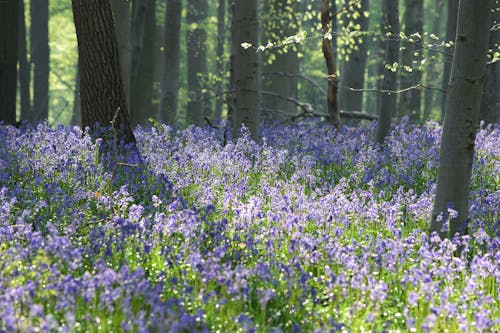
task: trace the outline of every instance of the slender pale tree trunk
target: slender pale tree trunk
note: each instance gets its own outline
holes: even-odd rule
[[[398,0],[384,0],[384,12],[387,13],[387,21],[385,25],[388,33],[390,34],[386,41],[386,55],[385,64],[393,68],[385,68],[384,75],[382,90],[393,91],[397,89],[397,67],[393,66],[399,59],[399,43],[398,39],[400,27],[399,22]],[[397,102],[397,95],[393,93],[381,93],[379,101],[379,118],[376,133],[376,143],[382,147],[391,127],[391,118],[396,114]]]
[[[130,112],[132,124],[143,124],[150,118],[156,118],[156,111],[153,107],[154,86],[155,76],[155,60],[156,52],[155,48],[156,44],[155,38],[156,32],[156,0],[147,0],[147,6],[142,46],[139,55],[139,61],[136,75],[131,87],[131,108]]]
[[[236,107],[233,117],[233,137],[240,137],[240,130],[242,125],[246,126],[250,132],[255,141],[258,137],[258,130],[260,114],[260,66],[259,53],[255,52],[255,48],[259,43],[259,39],[258,0],[235,1],[234,24],[234,47],[236,51],[234,62],[235,103]],[[253,47],[246,48],[241,45],[247,43],[253,45]]]
[[[217,34],[216,57],[216,64],[217,78],[215,90],[216,94],[215,102],[214,115],[217,120],[222,118],[224,96],[222,95],[223,85],[225,81],[225,58],[224,49],[226,38],[226,24],[225,20],[226,16],[226,0],[218,0],[217,19]]]
[[[423,7],[423,0],[406,0],[404,19],[404,34],[409,41],[403,41],[401,55],[401,64],[402,68],[399,75],[400,89],[405,89],[409,87],[415,86],[422,82],[422,73],[416,64],[420,60],[422,49],[412,42],[421,43],[423,34],[423,18],[424,14]],[[420,121],[421,111],[421,90],[416,88],[399,94],[399,116],[409,116],[411,124]],[[415,56],[415,52],[420,55]]]
[[[114,131],[119,136],[114,139],[122,140],[126,143],[135,143],[135,138],[130,125],[125,96],[120,70],[118,49],[111,7],[108,0],[72,0],[73,13],[78,43],[80,86],[82,109],[82,126],[94,129],[96,125],[105,126],[113,126]]]
[[[31,60],[33,68],[33,88],[34,94],[31,121],[39,121],[48,119],[49,93],[49,72],[50,68],[49,57],[49,40],[48,38],[49,0],[31,0],[30,7],[31,25],[30,34]]]
[[[432,26],[433,26],[432,33],[436,36],[440,36],[441,28],[441,23],[444,1],[442,0],[436,0],[433,13]],[[428,120],[432,112],[432,108],[434,107],[434,89],[425,89],[424,115],[422,121],[424,122]],[[429,67],[426,73],[426,85],[430,87],[437,86],[437,80],[440,75],[439,75],[442,70],[438,70],[438,64],[434,64]],[[432,51],[428,51],[427,54],[427,58],[433,57]],[[442,68],[439,63],[439,69],[443,69]]]
[[[111,0],[110,2],[112,8],[116,31],[119,55],[120,59],[120,72],[122,77],[127,103],[130,107],[130,94],[131,72],[131,12],[130,10],[131,0]]]
[[[447,0],[447,14],[446,37],[446,42],[451,42],[455,41],[457,26],[458,8],[459,4],[459,0]],[[447,57],[445,60],[443,72],[442,83],[442,89],[447,91],[450,78],[451,71],[452,57]],[[446,107],[446,96],[442,96],[441,103],[441,120],[443,120]],[[453,47],[447,50],[451,53],[453,53]]]
[[[0,1],[0,122],[7,124],[14,124],[16,121],[16,98],[17,76],[17,65],[18,21],[19,16],[18,14],[19,2],[11,0],[9,1]]]
[[[322,31],[324,36],[322,40],[322,50],[327,69],[327,106],[329,118],[329,123],[335,127],[339,132],[341,128],[340,112],[339,112],[337,99],[338,83],[336,63],[336,59],[335,59],[332,45],[330,41],[326,36],[330,30],[330,4],[329,0],[323,0],[321,10],[321,21]]]
[[[205,111],[210,108],[204,100],[204,95],[202,91],[203,87],[203,81],[207,74],[206,45],[207,34],[205,28],[205,22],[208,12],[208,0],[188,0],[187,15],[187,23],[188,27],[187,36],[187,47],[188,51],[187,60],[188,99],[187,108],[188,117],[195,125],[203,125],[203,116],[207,115]]]
[[[18,37],[18,54],[19,74],[18,72],[19,82],[21,120],[28,120],[30,116],[31,110],[30,85],[30,65],[28,59],[28,54],[26,38],[27,36],[26,32],[25,11],[24,0],[19,0]]]
[[[180,33],[181,29],[182,7],[182,0],[167,0],[165,19],[165,40],[164,63],[162,83],[162,94],[160,102],[160,110],[159,112],[160,120],[174,125],[176,119],[178,103],[179,76],[180,56],[180,42],[181,38]]]
[[[469,213],[469,195],[473,157],[479,116],[481,97],[485,75],[490,23],[491,0],[460,0],[459,13],[452,68],[446,104],[446,110],[441,139],[436,196],[433,209],[430,232],[436,232],[443,237],[453,237],[456,233],[463,234],[467,232]],[[447,209],[452,208],[457,212],[456,216],[449,216]],[[450,223],[448,228],[444,229],[442,224],[449,219]],[[442,213],[442,219],[437,218]]]
[[[343,64],[343,68],[341,76],[341,83],[342,87],[339,92],[339,104],[341,110],[350,111],[363,111],[363,91],[353,91],[348,88],[360,89],[364,89],[366,62],[367,64],[367,57],[368,39],[365,37],[356,38],[356,48],[348,55],[348,59]],[[350,29],[354,31],[368,31],[369,25],[369,18],[363,14],[369,12],[369,0],[361,0],[361,8],[357,9],[359,16],[351,20],[353,25]]]
[[[298,79],[292,76],[300,72],[299,44],[292,44],[281,48],[266,50],[263,71],[264,79],[262,82],[263,90],[271,92],[282,97],[290,97],[296,100],[298,96]],[[264,23],[264,45],[268,42],[278,43],[287,37],[295,35],[299,32],[299,24],[297,15],[300,3],[296,1],[291,2],[285,2],[278,0],[267,0],[266,7],[267,19]],[[286,120],[284,113],[292,115],[296,114],[297,106],[284,99],[273,96],[262,96],[263,104],[265,108],[276,112],[271,112],[267,118],[272,121],[278,120],[281,121]]]

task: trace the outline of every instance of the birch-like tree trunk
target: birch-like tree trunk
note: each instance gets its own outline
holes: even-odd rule
[[[423,18],[424,14],[423,7],[423,0],[405,0],[404,27],[404,33],[407,40],[402,42],[401,59],[400,63],[401,67],[399,77],[400,89],[406,89],[420,84],[422,79],[422,72],[418,68],[418,62],[420,61],[422,49],[413,43],[422,43],[423,29]],[[410,122],[415,123],[419,121],[421,116],[421,92],[420,88],[416,88],[404,92],[399,95],[399,105],[398,116],[409,116]]]
[[[386,41],[386,56],[385,63],[387,67],[385,68],[382,89],[389,92],[381,93],[379,101],[379,118],[376,133],[376,143],[382,147],[391,127],[391,119],[396,114],[397,104],[397,95],[391,92],[397,89],[397,63],[399,59],[399,43],[398,39],[400,30],[398,4],[398,0],[384,0],[384,12],[387,13],[385,28],[389,34]]]
[[[445,116],[441,138],[436,196],[433,209],[430,232],[437,232],[442,237],[453,237],[456,233],[463,234],[467,232],[469,213],[469,195],[476,134],[478,125],[481,97],[485,75],[490,23],[492,0],[460,0],[459,13],[452,68],[447,97]],[[449,207],[457,212],[456,216],[448,214]],[[444,223],[449,219],[449,228],[443,228]],[[441,219],[437,218],[443,214]]]
[[[93,129],[96,125],[105,126],[113,126],[114,130],[118,134],[117,140],[122,140],[126,143],[135,143],[135,138],[130,126],[125,95],[120,70],[118,49],[112,13],[109,0],[72,0],[73,13],[78,43],[80,85],[82,112],[82,127],[88,126]]]
[[[0,1],[0,120],[7,124],[14,124],[16,121],[16,97],[17,75],[17,45],[18,21],[19,15],[18,16],[19,1],[10,0],[8,1]]]
[[[354,46],[348,55],[348,59],[344,60],[341,76],[341,83],[342,87],[339,92],[339,105],[341,110],[350,111],[363,111],[363,91],[353,91],[348,88],[360,89],[364,89],[365,76],[365,72],[367,60],[368,37],[358,37]],[[355,31],[368,31],[369,25],[369,18],[364,13],[369,13],[369,0],[362,0],[360,4],[361,8],[355,8],[359,15],[352,19],[349,29]]]
[[[110,0],[115,24],[120,62],[120,71],[124,87],[127,104],[130,107],[130,95],[131,73],[131,14],[130,7],[131,1],[127,0]]]
[[[30,7],[31,24],[30,33],[31,61],[33,69],[33,105],[30,120],[35,121],[39,121],[48,119],[49,105],[49,73],[50,69],[49,54],[49,34],[48,30],[49,10],[49,0],[31,0]]]
[[[178,103],[179,74],[180,58],[180,45],[181,35],[180,37],[181,26],[182,0],[167,0],[165,19],[165,40],[164,63],[162,83],[162,93],[160,101],[160,109],[159,114],[160,120],[174,125],[176,119]]]
[[[243,124],[248,129],[255,141],[258,137],[258,130],[260,114],[260,68],[259,53],[256,52],[255,46],[259,45],[259,39],[258,0],[235,1],[234,22],[234,37],[233,42],[236,53],[235,54],[234,64],[235,104],[236,108],[233,115],[233,137],[237,137],[241,134],[240,129]],[[254,47],[243,47],[246,43]]]

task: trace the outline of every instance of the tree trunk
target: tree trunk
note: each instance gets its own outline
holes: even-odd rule
[[[72,0],[73,13],[78,43],[80,84],[82,111],[82,127],[88,126],[92,129],[99,125],[104,126],[112,126],[116,134],[115,141],[122,140],[126,143],[135,143],[135,138],[130,126],[124,90],[120,72],[118,48],[111,7],[108,0]]]
[[[487,64],[486,73],[486,80],[484,85],[480,111],[480,120],[484,121],[487,124],[493,124],[500,121],[500,84],[499,80],[500,78],[498,74],[500,70],[500,63],[498,61]],[[500,45],[500,31],[495,31],[490,34],[489,49],[493,50]],[[500,24],[500,11],[496,10],[492,14],[490,26],[494,26],[496,24]],[[493,59],[489,58],[488,60],[492,61]]]
[[[282,97],[298,98],[298,79],[292,76],[300,72],[299,45],[295,43],[290,45],[273,49],[269,49],[263,54],[267,57],[264,62],[263,70],[265,74],[262,84],[265,91],[269,91]],[[287,37],[295,35],[299,32],[299,24],[297,14],[299,10],[297,1],[287,3],[279,0],[267,0],[266,5],[267,20],[264,24],[264,34],[265,38],[264,45],[268,42],[278,43]],[[271,96],[262,96],[263,104],[266,109],[277,111],[270,113],[269,121],[281,121],[286,120],[286,113],[292,116],[296,113],[297,109],[296,105],[292,104],[283,98],[278,98]],[[285,75],[290,73],[292,77]]]
[[[120,70],[124,87],[127,104],[130,107],[130,94],[131,72],[131,18],[130,5],[131,1],[127,0],[110,0],[115,24],[120,62]]]
[[[400,89],[405,89],[409,87],[415,86],[421,82],[422,78],[422,73],[414,63],[420,60],[422,49],[412,43],[407,41],[403,41],[403,47],[401,53],[401,63],[402,68],[399,75],[400,85]],[[423,0],[406,0],[404,19],[404,33],[407,39],[411,40],[421,44],[423,32]],[[404,92],[399,95],[399,116],[409,116],[410,122],[415,123],[420,120],[421,112],[421,91],[419,87],[408,91]],[[420,55],[415,56],[415,52]]]
[[[19,81],[21,121],[29,119],[31,111],[30,84],[30,65],[28,59],[28,54],[26,38],[26,30],[25,11],[24,0],[19,0],[18,37],[18,45]]]
[[[457,26],[459,0],[447,0],[447,15],[446,38],[446,42],[453,42],[455,41]],[[444,65],[442,81],[442,89],[447,91],[450,78],[452,61],[453,61],[452,57],[447,57],[445,60]],[[446,107],[447,100],[446,96],[442,96],[441,103],[441,120],[443,120]],[[449,53],[453,53],[453,47],[448,50]]]
[[[235,138],[241,135],[241,126],[245,125],[251,133],[253,139],[257,141],[258,135],[258,131],[260,111],[260,65],[259,56],[254,47],[259,44],[258,0],[235,1],[234,24],[234,47],[236,51],[234,62],[235,92],[235,104],[236,108],[233,117],[233,137]],[[243,47],[242,43],[248,43],[254,46],[247,48]]]
[[[339,132],[341,128],[340,113],[338,109],[337,98],[337,94],[338,82],[336,65],[332,45],[328,38],[324,37],[322,40],[322,51],[325,59],[327,70],[327,78],[328,82],[327,93],[327,105],[329,117],[329,121]],[[323,35],[326,36],[330,31],[330,11],[329,0],[323,0],[321,11],[321,22]]]
[[[179,76],[180,56],[180,40],[182,4],[182,0],[167,0],[165,19],[165,39],[164,64],[162,84],[162,96],[160,102],[160,107],[159,116],[161,121],[166,122],[170,124],[174,124],[176,119],[178,103]]]
[[[437,36],[441,36],[441,23],[444,1],[442,0],[436,0],[433,15],[432,27],[433,25],[432,33]],[[425,89],[424,115],[422,121],[423,122],[427,121],[431,115],[434,104],[434,89]],[[429,68],[426,73],[426,85],[431,87],[433,86],[437,86],[437,80],[439,77],[439,75],[442,70],[438,70],[437,64],[432,64]],[[432,51],[428,51],[427,54],[427,58],[433,57]],[[441,63],[438,67],[442,68]]]
[[[343,64],[343,68],[341,76],[341,80],[342,88],[339,94],[339,104],[341,110],[350,111],[363,111],[363,91],[355,91],[349,90],[349,88],[362,89],[364,88],[365,76],[365,71],[367,60],[367,55],[368,41],[366,37],[361,37],[356,40],[356,48],[353,48],[347,59]],[[369,12],[369,0],[361,0],[361,8],[357,9],[359,16],[351,21],[354,27],[355,28],[348,28],[352,31],[368,31],[369,27],[369,18],[362,13]]]
[[[397,69],[393,64],[397,63],[399,59],[399,43],[398,39],[400,30],[399,19],[398,0],[384,0],[384,13],[387,13],[385,28],[390,35],[386,41],[386,57],[385,62],[386,66],[393,68],[385,68],[382,90],[394,91],[397,87]],[[397,100],[397,95],[393,93],[381,93],[379,101],[379,119],[376,132],[376,143],[382,147],[390,129],[391,125],[391,118],[396,114]]]
[[[223,84],[225,81],[225,58],[224,49],[226,38],[226,24],[225,20],[226,8],[226,0],[218,0],[217,19],[217,34],[216,57],[216,64],[217,78],[215,90],[216,93],[214,113],[215,119],[222,119],[223,103],[223,96],[222,94]]]
[[[147,6],[142,46],[140,50],[139,59],[136,75],[131,87],[131,103],[130,114],[132,124],[143,124],[150,118],[155,118],[156,113],[153,107],[154,86],[155,72],[155,55],[156,15],[156,0],[147,0]]]
[[[138,72],[139,65],[141,53],[143,46],[145,30],[146,15],[147,9],[147,0],[134,0],[133,3],[131,33],[131,91],[135,83]]]
[[[228,90],[233,92],[227,100],[227,119],[233,120],[235,108],[235,60],[237,51],[240,46],[236,44],[235,37],[235,0],[228,0],[228,13],[230,17],[230,25],[229,42],[230,48],[229,71]]]
[[[48,120],[49,90],[49,72],[50,68],[49,61],[48,19],[49,19],[49,0],[31,0],[30,9],[31,23],[30,36],[31,58],[33,69],[33,87],[34,95],[33,100],[32,115],[29,120],[35,121]]]
[[[204,95],[202,91],[203,87],[203,80],[207,74],[206,45],[207,34],[204,27],[208,9],[208,0],[188,0],[187,15],[186,21],[188,26],[187,37],[187,70],[188,92],[188,99],[187,108],[188,118],[191,122],[198,126],[204,123],[203,117],[206,116],[210,107],[204,99]]]
[[[19,1],[0,1],[0,122],[7,124],[15,124],[16,120],[16,97],[17,75],[17,65],[18,19]]]
[[[448,90],[445,116],[441,138],[436,196],[433,209],[430,232],[437,232],[442,237],[454,237],[455,233],[463,234],[467,232],[469,212],[468,202],[472,167],[482,91],[485,75],[490,23],[490,11],[492,7],[492,0],[461,0],[459,8],[459,20],[455,44],[451,76]],[[447,209],[452,208],[457,212],[456,216],[449,216]],[[444,230],[443,225],[449,219],[449,227]],[[443,214],[442,219],[438,219],[439,214]]]

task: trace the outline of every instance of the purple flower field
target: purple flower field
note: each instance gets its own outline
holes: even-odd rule
[[[257,144],[246,135],[223,146],[220,130],[190,128],[175,132],[167,126],[136,129],[136,137],[147,168],[136,167],[132,156],[111,168],[96,142],[78,128],[50,128],[42,124],[33,129],[0,128],[0,332],[396,332],[500,332],[500,127],[483,128],[478,132],[470,202],[471,206],[470,235],[443,241],[427,234],[435,191],[440,126],[432,122],[417,128],[400,122],[393,131],[383,152],[376,150],[372,143],[373,127],[346,129],[338,134],[319,124],[306,124],[263,128],[264,142]]]

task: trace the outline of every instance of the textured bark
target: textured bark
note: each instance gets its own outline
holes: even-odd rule
[[[385,27],[391,35],[386,41],[386,55],[385,64],[391,65],[399,61],[399,43],[398,38],[400,30],[399,19],[398,0],[384,0],[384,13],[387,13]],[[381,93],[379,101],[379,119],[376,132],[376,143],[382,147],[391,126],[391,118],[396,114],[397,100],[397,95],[393,93]],[[393,70],[386,68],[384,74],[382,89],[392,91],[396,90],[397,86],[397,69]]]
[[[207,73],[206,44],[207,34],[203,23],[207,19],[208,5],[208,0],[188,0],[187,15],[186,20],[188,25],[187,38],[187,72],[188,94],[187,113],[191,123],[198,125],[204,124],[203,116],[209,116],[210,107],[202,91],[203,87],[203,80]]]
[[[437,36],[441,36],[441,22],[444,3],[444,0],[437,0],[435,3],[432,25],[432,33]],[[422,121],[424,122],[428,120],[432,112],[432,109],[434,105],[434,90],[430,89],[425,89],[424,115]],[[436,64],[430,66],[426,73],[426,86],[438,86],[437,81],[442,71],[442,68],[439,63],[439,71]],[[427,57],[431,57],[431,51],[427,52]]]
[[[131,87],[131,101],[130,114],[132,124],[143,124],[150,118],[156,118],[156,111],[153,107],[155,72],[156,42],[155,44],[156,26],[156,0],[147,0],[147,8],[146,12],[142,47],[139,54],[139,61],[136,74]]]
[[[162,85],[162,94],[160,102],[160,107],[159,114],[160,120],[171,124],[175,123],[177,113],[178,101],[179,77],[180,55],[180,41],[182,0],[167,0],[165,19],[165,42],[164,63]]]
[[[337,77],[336,60],[334,56],[332,45],[328,38],[322,38],[322,51],[326,63],[328,83],[327,90],[327,105],[330,124],[334,126],[337,130],[341,129],[340,113],[338,108],[337,95],[338,79]],[[330,8],[329,0],[323,0],[321,11],[321,22],[323,35],[326,36],[330,30]]]
[[[130,0],[110,0],[116,29],[118,49],[120,61],[120,69],[128,107],[130,104],[130,94],[131,72],[131,43],[130,39],[131,33],[131,21]]]
[[[31,61],[33,69],[33,89],[34,93],[33,100],[33,105],[30,120],[37,121],[46,120],[48,117],[49,93],[49,72],[50,68],[49,61],[49,42],[48,38],[49,0],[31,0],[30,7],[31,24],[30,35],[31,57]]]
[[[222,90],[225,77],[225,58],[224,49],[226,38],[226,24],[225,20],[226,8],[226,0],[218,0],[217,19],[217,34],[216,57],[216,62],[217,80],[216,84],[215,89],[217,95],[215,99],[214,117],[217,119],[222,119],[223,101]]]
[[[451,42],[455,41],[457,26],[459,0],[447,0],[447,14],[446,37],[446,41]],[[447,91],[450,78],[451,69],[451,65],[453,60],[452,57],[447,57],[445,60],[443,72],[442,83],[442,89]],[[447,96],[443,95],[441,101],[441,119],[443,121],[446,107],[446,97]],[[453,53],[453,48],[449,48],[446,52]]]
[[[478,122],[481,96],[485,75],[489,33],[490,13],[492,6],[492,0],[460,0],[458,27],[448,94],[440,148],[436,198],[434,204],[430,232],[436,232],[443,237],[453,237],[456,233],[465,234],[467,230],[469,211],[468,199],[469,195],[474,148]],[[447,208],[452,208],[457,212],[457,216],[448,216]],[[448,230],[443,230],[443,224],[449,217],[450,221]],[[443,214],[443,219],[438,219],[439,214]]]
[[[130,126],[124,90],[120,72],[118,49],[111,7],[108,0],[72,0],[73,13],[78,43],[80,86],[82,110],[82,126],[94,129],[96,125],[107,126],[113,125],[114,130],[118,135],[117,140],[123,139],[125,143],[135,143],[135,138]]]
[[[18,35],[18,59],[19,71],[18,75],[19,81],[20,103],[21,120],[28,120],[30,116],[31,110],[30,85],[30,65],[28,59],[28,54],[26,37],[27,37],[26,31],[25,12],[24,0],[19,0]]]
[[[358,39],[356,45],[357,49],[353,49],[349,56],[349,60],[344,62],[341,77],[341,84],[343,88],[340,90],[339,97],[339,105],[341,110],[352,111],[363,111],[363,91],[352,91],[347,88],[363,89],[364,87],[366,63],[367,63],[367,57],[368,39],[363,37]],[[368,31],[369,25],[369,18],[362,14],[365,12],[369,12],[369,0],[361,0],[361,8],[357,9],[360,14],[358,18],[352,20],[354,26],[359,26],[359,31]]]
[[[16,121],[16,101],[17,71],[16,67],[17,61],[17,52],[18,16],[19,1],[0,1],[0,122],[7,124],[14,124]]]
[[[299,45],[295,43],[288,46],[267,50],[263,54],[266,58],[264,61],[263,71],[266,73],[284,73],[293,74],[291,76],[279,75],[266,75],[262,82],[263,90],[272,92],[282,97],[298,98],[298,79],[292,76],[300,73]],[[295,0],[291,2],[285,2],[278,0],[267,0],[265,9],[267,20],[263,23],[264,27],[264,44],[271,42],[275,43],[281,41],[287,37],[295,35],[299,32],[299,24],[297,14],[300,3]],[[269,113],[269,120],[274,121],[281,121],[286,120],[287,114],[295,114],[297,110],[296,105],[292,104],[283,98],[278,98],[270,96],[263,96],[262,100],[264,108],[277,111]]]
[[[259,53],[252,47],[246,49],[241,46],[242,43],[248,43],[254,45],[259,45],[259,41],[258,0],[235,1],[234,34],[234,47],[236,51],[234,62],[235,88],[235,104],[236,108],[233,117],[233,137],[240,137],[240,130],[242,125],[248,128],[254,140],[258,139],[258,131],[260,112],[260,68]]]
[[[420,57],[414,55],[415,52],[421,53],[422,49],[412,43],[403,41],[400,65],[403,66],[400,72],[399,77],[400,89],[404,89],[421,83],[422,79],[422,73],[414,63],[420,61]],[[407,38],[421,44],[421,38],[412,35],[418,33],[421,37],[423,34],[423,0],[405,0],[404,27],[404,33]],[[421,114],[421,90],[418,88],[401,93],[399,97],[399,116],[408,116],[411,123],[419,122]],[[411,68],[411,72],[404,68]]]

